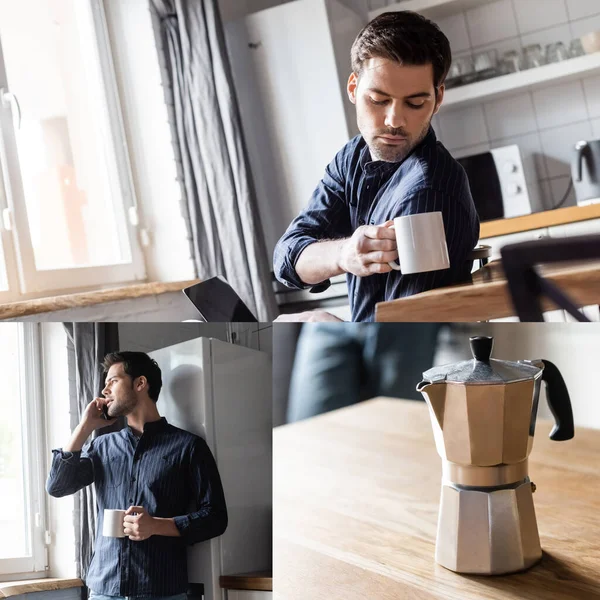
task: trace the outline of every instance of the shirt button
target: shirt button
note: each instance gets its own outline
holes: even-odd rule
[[[134,482],[136,481],[136,478],[134,477],[132,477],[131,481]]]

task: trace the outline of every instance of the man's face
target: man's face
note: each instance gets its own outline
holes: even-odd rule
[[[426,135],[432,118],[437,112],[442,101],[444,89],[441,85],[436,96],[433,81],[433,68],[431,64],[423,65],[404,65],[388,59],[377,57],[366,60],[359,79],[353,72],[349,79],[347,88],[350,99],[356,106],[358,127],[370,150],[373,159],[389,162],[401,162]]]
[[[123,363],[112,364],[107,373],[105,381],[105,386],[102,392],[103,396],[109,401],[107,404],[109,417],[114,418],[127,415],[137,406],[138,396],[134,388],[134,382],[130,376],[125,373]]]

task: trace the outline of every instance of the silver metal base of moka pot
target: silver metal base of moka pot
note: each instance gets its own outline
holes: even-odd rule
[[[528,476],[517,482],[494,487],[474,487],[443,480],[439,515],[435,558],[437,562],[446,568],[459,573],[487,575],[503,574],[525,570],[539,561],[542,555],[532,495],[533,489]]]

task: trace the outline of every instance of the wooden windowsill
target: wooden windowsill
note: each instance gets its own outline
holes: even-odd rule
[[[571,223],[600,218],[600,204],[592,204],[585,206],[577,206],[539,212],[524,216],[495,220],[482,223],[480,229],[480,239],[484,239],[504,235]]]
[[[48,591],[80,587],[84,585],[80,579],[70,579],[46,578],[44,579],[35,579],[18,581],[0,582],[0,597],[8,598],[8,597],[37,592]]]
[[[188,280],[190,281],[170,282],[165,283],[159,282],[145,283],[113,288],[28,300],[19,301],[10,303],[0,304],[0,319],[17,318],[47,312],[90,306],[104,303],[150,296],[179,291],[201,280]]]

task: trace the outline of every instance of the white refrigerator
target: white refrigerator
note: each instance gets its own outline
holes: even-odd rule
[[[272,566],[272,400],[271,357],[266,353],[207,338],[199,338],[150,352],[150,356],[157,361],[162,371],[163,386],[158,403],[159,410],[169,423],[205,438],[216,460],[224,488],[229,520],[227,531],[218,538],[190,546],[188,550],[188,569],[189,583],[203,583],[205,600],[222,600],[226,597],[219,585],[219,576],[246,572],[270,570]]]

